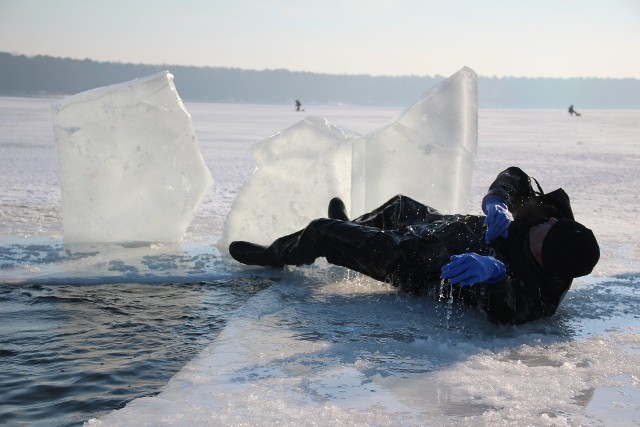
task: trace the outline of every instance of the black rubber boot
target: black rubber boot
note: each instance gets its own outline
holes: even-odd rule
[[[243,241],[234,241],[229,246],[229,254],[237,261],[244,264],[249,265],[268,266],[276,268],[283,268],[284,264],[276,258],[276,257],[267,247],[252,243]]]
[[[328,218],[340,220],[345,221],[350,221],[346,212],[346,207],[342,200],[338,197],[334,197],[330,202],[328,208]]]

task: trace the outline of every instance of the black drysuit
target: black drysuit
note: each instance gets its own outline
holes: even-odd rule
[[[521,323],[553,314],[570,286],[571,280],[550,277],[538,266],[529,249],[529,228],[552,217],[574,219],[567,194],[561,189],[545,195],[537,183],[538,191],[533,190],[530,177],[517,167],[510,167],[499,174],[486,195],[494,195],[504,200],[515,219],[508,228],[508,238],[499,237],[488,244],[485,240],[484,215],[442,215],[434,209],[402,195],[396,196],[375,210],[351,221],[344,221],[324,218],[312,221],[306,228],[288,236],[277,239],[266,251],[284,264],[295,265],[312,264],[317,257],[326,257],[327,261],[362,273],[375,279],[388,282],[400,289],[418,293],[430,292],[439,289],[441,268],[450,261],[451,255],[474,252],[495,257],[505,264],[508,272],[502,282],[491,284],[481,283],[469,286],[453,286],[452,290],[454,297],[483,308],[492,321],[499,323]]]

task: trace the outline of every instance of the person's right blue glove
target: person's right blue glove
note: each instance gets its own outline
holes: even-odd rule
[[[441,278],[449,280],[450,283],[458,283],[464,286],[479,283],[496,283],[502,280],[506,274],[506,268],[504,264],[496,258],[489,256],[482,256],[475,253],[466,253],[464,254],[451,256],[451,261],[441,268]]]
[[[513,219],[513,218],[506,205],[498,196],[488,196],[484,199],[483,206],[483,210],[486,215],[484,223],[488,227],[485,238],[487,242],[492,241],[498,237],[508,238],[508,228]]]

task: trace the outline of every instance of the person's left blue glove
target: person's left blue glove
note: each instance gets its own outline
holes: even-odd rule
[[[441,278],[449,280],[450,283],[458,283],[464,286],[479,283],[496,283],[502,280],[506,274],[506,267],[502,262],[491,256],[482,256],[475,253],[467,253],[459,255],[453,255],[450,262],[441,268]]]
[[[498,237],[508,238],[508,228],[513,219],[511,214],[508,209],[507,205],[499,197],[491,195],[484,198],[482,209],[486,215],[484,223],[487,225],[487,230],[485,238],[487,242],[492,241]]]

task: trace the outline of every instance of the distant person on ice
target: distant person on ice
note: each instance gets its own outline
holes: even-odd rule
[[[301,107],[302,105],[300,101],[299,100],[295,100],[296,111],[301,111]]]
[[[328,210],[328,218],[316,219],[301,231],[280,238],[267,247],[241,241],[232,242],[228,250],[233,258],[244,264],[277,267],[310,264],[318,257],[325,257],[329,263],[346,267],[409,292],[437,294],[442,291],[441,280],[447,280],[454,298],[482,307],[493,322],[519,324],[553,314],[571,285],[573,278],[589,274],[599,259],[599,247],[593,232],[574,220],[568,196],[561,188],[545,195],[538,183],[517,167],[510,167],[498,175],[481,203],[485,215],[442,215],[432,208],[402,195],[396,196],[378,208],[353,220],[348,218],[344,204],[339,198],[331,199]],[[532,188],[531,179],[536,183],[537,191]]]
[[[581,114],[576,111],[575,110],[573,105],[570,105],[569,109],[568,110],[569,114],[572,115],[580,116]]]

